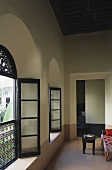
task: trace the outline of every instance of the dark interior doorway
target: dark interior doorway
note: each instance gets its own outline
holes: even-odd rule
[[[77,96],[76,94],[77,108],[77,136],[81,136],[86,133],[87,126],[86,125],[86,120],[85,105],[85,80],[77,80],[76,83],[76,88]]]

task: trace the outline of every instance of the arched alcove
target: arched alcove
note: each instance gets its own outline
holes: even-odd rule
[[[49,86],[52,87],[61,87],[60,71],[59,68],[58,64],[56,60],[56,59],[53,58],[50,63],[49,70]]]
[[[62,127],[61,114],[61,87],[60,72],[58,64],[56,60],[56,59],[53,58],[50,63],[49,70],[49,133],[50,131],[49,136],[49,140],[50,142],[55,139],[56,136],[60,134],[57,132],[61,132]]]
[[[22,20],[20,20],[17,16],[10,14],[6,14],[2,16],[1,15],[0,22],[1,26],[0,27],[0,44],[1,44],[8,48],[11,53],[13,56],[16,64],[18,75],[18,77],[23,77],[40,78],[41,70],[41,61],[39,53],[39,49],[35,46],[35,43],[29,30]]]

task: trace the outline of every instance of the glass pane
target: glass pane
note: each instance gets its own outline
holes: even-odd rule
[[[51,99],[60,99],[60,90],[51,90]]]
[[[54,109],[60,109],[60,100],[58,101],[59,100],[55,100],[51,101],[51,110]]]
[[[60,119],[60,110],[56,111],[51,111],[51,120]]]
[[[37,95],[38,96],[37,94],[38,90],[37,88],[37,84],[31,83],[22,83],[21,86],[21,99],[38,99]]]
[[[5,122],[11,120],[15,119],[14,118],[13,111],[13,80],[14,79],[10,78],[4,76],[0,76],[0,122]]]
[[[21,115],[22,119],[24,117],[37,117],[37,113],[38,109],[37,106],[38,108],[38,102],[36,101],[22,101],[21,104]]]
[[[36,142],[38,141],[37,138],[38,140],[37,136],[32,136],[34,137],[30,136],[32,137],[22,137],[21,139],[21,143],[22,149],[21,147],[22,152],[34,152],[38,151],[37,148],[38,143]]]
[[[21,120],[21,135],[36,135],[37,133],[37,119],[25,119]]]
[[[52,121],[51,124],[51,129],[55,129],[53,130],[57,129],[60,129],[60,121],[58,120],[56,121]]]

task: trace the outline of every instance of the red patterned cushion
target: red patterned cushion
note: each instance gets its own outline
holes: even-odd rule
[[[106,135],[108,136],[112,136],[112,129],[106,129]]]

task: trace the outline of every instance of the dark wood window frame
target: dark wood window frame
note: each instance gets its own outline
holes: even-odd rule
[[[18,111],[19,127],[19,157],[28,157],[33,156],[40,155],[40,80],[38,79],[31,79],[25,78],[22,78],[18,79]],[[37,84],[37,99],[29,99],[31,98],[26,99],[22,99],[21,94],[21,86],[23,83],[28,84]],[[27,117],[23,117],[21,109],[23,108],[21,106],[22,102],[37,102],[37,115],[36,117],[32,117],[32,115]],[[27,120],[37,120],[37,133],[31,134],[27,134],[23,135],[21,129],[22,126],[21,123],[24,119],[24,121]],[[37,145],[36,149],[32,151],[33,150],[29,151],[23,151],[22,148],[23,148],[22,145],[22,139],[29,138],[31,137],[35,137],[36,138],[37,136]]]
[[[62,129],[61,124],[61,88],[57,88],[51,87],[49,89],[49,133],[60,132],[61,132],[61,127]],[[54,98],[56,97],[53,98],[51,97],[52,91],[58,91],[59,93],[59,98]],[[59,118],[54,119],[53,117],[52,119],[52,114],[51,116],[52,112],[56,112],[55,111],[59,112],[59,116],[58,114]],[[52,128],[52,122],[57,122],[55,121],[59,121],[59,127],[57,128]],[[59,102],[58,105],[59,103],[58,107],[60,108],[52,108],[52,102]]]

